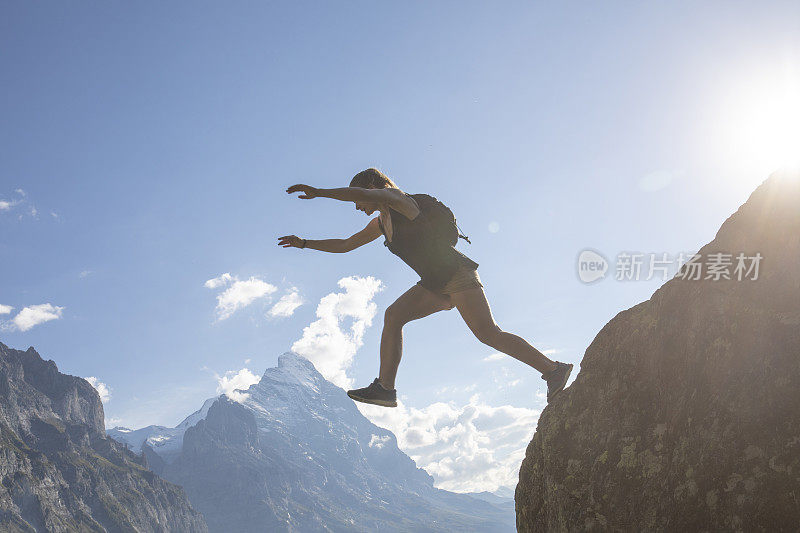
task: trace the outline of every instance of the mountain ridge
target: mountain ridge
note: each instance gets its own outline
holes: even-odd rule
[[[157,455],[149,461],[158,474],[184,487],[194,507],[203,512],[211,531],[291,531],[371,531],[377,529],[392,531],[451,531],[455,529],[478,531],[511,531],[514,527],[513,511],[506,505],[497,505],[481,498],[435,489],[432,477],[397,447],[396,436],[365,418],[342,389],[327,381],[306,358],[289,351],[279,355],[277,367],[266,369],[258,383],[237,393],[238,402],[222,394],[208,409],[205,417],[185,429],[181,454],[159,463],[158,450],[144,443],[142,453]]]
[[[60,373],[52,360],[45,362],[32,347],[23,352],[0,343],[0,529],[12,531],[169,531],[206,532],[207,528],[202,516],[191,507],[182,489],[155,476],[147,467],[147,463],[105,435],[102,403],[97,392],[85,379]]]

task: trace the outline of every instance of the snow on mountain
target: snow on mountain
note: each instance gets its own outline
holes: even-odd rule
[[[512,510],[481,499],[434,488],[433,478],[397,447],[396,435],[366,419],[342,389],[325,379],[308,359],[288,351],[279,357],[277,367],[266,370],[260,381],[238,395],[239,403],[224,395],[206,402],[198,412],[187,418],[187,428],[143,428],[138,436],[115,427],[117,436],[127,442],[138,443],[156,473],[184,487],[193,506],[204,514],[211,531],[413,531],[513,531],[515,518]],[[174,452],[180,439],[180,451]]]
[[[183,437],[186,430],[205,418],[211,405],[220,397],[216,396],[206,400],[201,408],[188,416],[174,428],[152,425],[135,430],[123,427],[116,427],[106,430],[106,434],[112,438],[124,444],[132,451],[137,454],[141,454],[145,443],[167,463],[171,462],[181,451],[183,443]]]
[[[181,423],[177,425],[175,429],[181,429],[185,430],[194,425],[198,422],[206,417],[211,406],[220,396],[214,396],[214,397],[207,399],[199,410],[186,417]]]

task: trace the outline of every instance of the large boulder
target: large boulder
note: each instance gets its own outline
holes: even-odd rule
[[[800,176],[775,173],[722,226],[714,240],[699,251],[701,262],[717,253],[737,253],[762,256],[757,280],[751,273],[742,280],[684,279],[674,278],[657,290],[649,300],[620,313],[601,330],[587,349],[576,381],[544,410],[521,467],[516,499],[518,531],[636,530],[701,531],[732,530],[796,531],[800,522]]]

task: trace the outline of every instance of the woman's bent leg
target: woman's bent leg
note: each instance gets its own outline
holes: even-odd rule
[[[514,334],[503,331],[494,321],[489,305],[482,288],[478,287],[454,293],[449,296],[469,328],[479,340],[497,350],[523,362],[543,373],[556,369],[556,364],[522,338]]]
[[[435,293],[419,285],[414,285],[386,309],[380,347],[380,369],[379,378],[382,385],[388,389],[393,389],[398,368],[402,355],[402,346],[403,342],[402,331],[403,326],[409,322],[429,315],[439,311],[452,309],[452,304],[449,297]]]

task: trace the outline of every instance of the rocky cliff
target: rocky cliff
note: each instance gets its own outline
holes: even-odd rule
[[[517,524],[520,531],[636,530],[701,531],[796,531],[800,522],[800,177],[775,174],[762,184],[742,207],[723,224],[714,240],[699,251],[701,261],[718,252],[735,254],[763,255],[758,278],[722,280],[672,278],[647,301],[620,313],[601,330],[586,351],[576,381],[544,410],[522,465],[516,495]]]
[[[207,528],[201,515],[192,509],[181,489],[161,479],[151,472],[144,461],[104,434],[104,413],[98,394],[86,380],[60,373],[53,361],[44,361],[33,348],[23,351],[14,350],[0,343],[0,531],[34,531],[62,532],[85,531],[158,531],[205,532]]]

